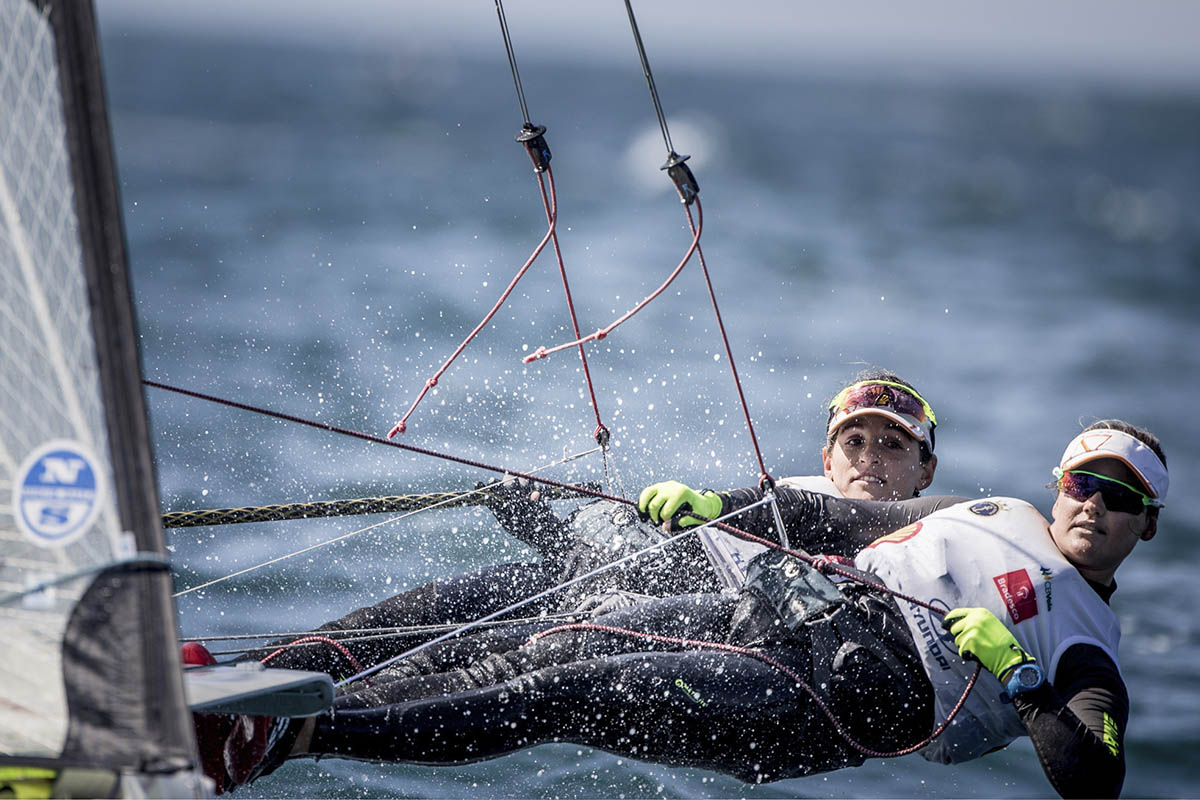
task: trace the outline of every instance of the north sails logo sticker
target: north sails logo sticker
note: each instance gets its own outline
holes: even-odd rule
[[[1007,608],[1013,623],[1018,623],[1034,616],[1038,613],[1037,596],[1028,573],[1023,569],[994,577],[993,580]]]
[[[27,456],[16,473],[13,488],[13,511],[17,524],[26,538],[41,547],[64,546],[74,541],[91,528],[102,507],[104,485],[98,462],[90,451],[73,441],[55,440],[42,445]]]

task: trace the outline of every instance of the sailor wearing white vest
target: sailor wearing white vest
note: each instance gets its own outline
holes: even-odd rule
[[[1062,796],[1118,796],[1125,774],[1124,739],[1130,701],[1118,664],[1119,623],[1107,604],[1116,587],[1115,572],[1139,542],[1153,539],[1169,481],[1162,448],[1155,435],[1116,419],[1094,424],[1071,440],[1053,472],[1057,491],[1049,523],[1022,499],[998,497],[950,505],[868,543],[845,533],[835,539],[808,532],[799,543],[809,551],[844,555],[853,547],[856,567],[878,577],[886,588],[944,609],[944,616],[896,597],[904,623],[900,630],[855,640],[865,648],[884,644],[893,654],[909,649],[919,660],[916,674],[928,680],[931,710],[917,691],[898,706],[881,685],[864,685],[852,703],[833,699],[838,716],[852,715],[860,703],[871,709],[873,719],[925,721],[931,732],[961,695],[974,668],[961,659],[977,660],[987,670],[948,729],[921,750],[926,759],[949,763],[975,758],[1028,734],[1049,782]],[[741,529],[768,536],[775,522],[761,507],[751,508],[763,491],[754,487],[701,495],[699,503],[680,490],[668,493],[710,519],[747,507],[737,523]],[[780,488],[777,496],[785,525],[801,527],[814,508],[845,502]],[[762,608],[788,608],[761,580],[748,588],[763,597]],[[817,661],[825,657],[812,637],[795,644]],[[657,514],[649,503],[655,522],[681,510],[681,503],[663,503]],[[811,772],[836,767],[836,757],[806,762]],[[898,738],[874,744],[881,751],[913,744]],[[843,764],[861,763],[846,747]],[[791,558],[772,555],[760,568]],[[882,505],[900,507],[934,498]]]

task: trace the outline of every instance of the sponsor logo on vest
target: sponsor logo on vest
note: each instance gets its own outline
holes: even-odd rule
[[[919,633],[924,642],[926,651],[937,663],[942,670],[951,670],[951,665],[947,656],[947,652],[955,652],[947,646],[952,642],[947,633],[944,638],[937,632],[942,631],[940,617],[935,617],[933,612],[909,601],[909,609],[915,622]],[[935,600],[932,604],[945,607],[945,603]]]
[[[1031,580],[1026,570],[1022,569],[994,577],[993,580],[1007,608],[1013,623],[1019,623],[1036,615],[1038,611],[1036,594]]]
[[[903,542],[911,538],[921,531],[923,526],[922,522],[918,521],[879,538],[874,541],[863,549],[868,549],[884,543],[898,543]]]
[[[1046,608],[1048,612],[1052,609],[1052,588],[1053,572],[1049,569],[1045,567],[1040,567],[1040,571],[1043,581],[1043,585]]]
[[[996,503],[992,501],[980,501],[969,506],[967,510],[976,515],[988,517],[995,515],[1000,511],[1000,506]]]

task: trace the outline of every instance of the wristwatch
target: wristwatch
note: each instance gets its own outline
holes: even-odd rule
[[[1012,698],[1020,694],[1038,689],[1045,683],[1045,676],[1043,670],[1034,662],[1028,662],[1019,665],[1013,669],[1006,684],[1006,690],[1000,699],[1004,702],[1011,702]]]

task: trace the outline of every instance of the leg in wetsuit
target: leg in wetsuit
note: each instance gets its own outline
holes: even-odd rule
[[[597,630],[569,630],[552,634],[516,649],[446,669],[461,655],[436,649],[422,669],[443,669],[431,675],[413,674],[338,698],[333,713],[318,717],[308,755],[446,765],[484,759],[541,743],[567,741],[641,759],[718,770],[748,781],[772,780],[859,764],[866,758],[846,744],[812,698],[781,670],[743,652],[687,649]],[[779,588],[766,579],[737,600],[714,594],[656,600],[597,619],[598,623],[665,635],[746,645],[774,659],[817,690],[849,735],[872,749],[889,750],[912,745],[932,730],[932,691],[895,603],[866,591],[847,591],[835,611],[813,604],[816,615],[798,621],[780,613]]]
[[[398,594],[375,605],[362,608],[318,628],[316,632],[336,640],[340,631],[431,625],[456,624],[478,619],[549,588],[556,578],[556,568],[543,562],[529,563],[514,562],[490,566],[477,571],[431,582]],[[354,668],[340,651],[326,644],[309,644],[289,648],[269,660],[270,667],[320,671],[335,676],[353,674]],[[403,636],[388,635],[373,639],[348,634],[344,645],[364,667],[381,662],[437,635],[437,631]],[[247,657],[261,659],[292,641],[295,637],[248,652]],[[545,609],[545,603],[522,607],[520,614],[536,614]]]

